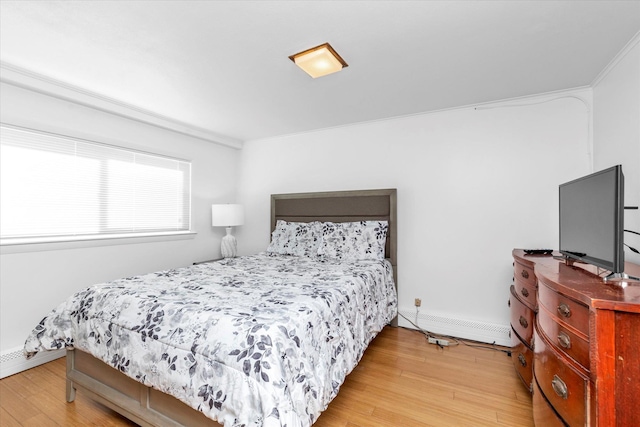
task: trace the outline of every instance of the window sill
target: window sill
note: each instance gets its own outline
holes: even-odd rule
[[[16,239],[12,241],[0,241],[0,255],[8,254],[57,250],[105,246],[160,242],[169,241],[193,239],[197,233],[192,231],[183,231],[179,232],[151,233],[93,236],[74,236],[62,238],[59,237],[47,239]]]

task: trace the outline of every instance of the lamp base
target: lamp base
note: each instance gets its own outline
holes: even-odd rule
[[[221,243],[221,255],[225,258],[231,258],[236,257],[237,253],[237,241],[235,237],[231,233],[231,227],[226,227],[226,235],[222,238]]]

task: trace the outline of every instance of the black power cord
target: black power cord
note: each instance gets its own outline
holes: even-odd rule
[[[640,254],[640,251],[637,249],[628,245],[629,244],[623,243],[625,247],[626,245],[632,252]],[[626,232],[638,235],[640,235],[640,232],[624,229],[623,231]]]
[[[629,244],[624,243],[624,246],[628,247],[632,252],[640,254],[640,251],[637,249],[628,245]]]

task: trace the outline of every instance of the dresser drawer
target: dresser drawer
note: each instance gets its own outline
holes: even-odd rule
[[[533,370],[533,351],[524,343],[518,340],[517,344],[513,346],[511,356],[517,373],[523,382],[526,388],[531,392],[532,388]]]
[[[565,427],[567,426],[558,415],[543,395],[535,379],[534,379],[532,384],[533,392],[533,417],[535,426],[554,427]]]
[[[516,296],[513,284],[510,288],[511,294],[509,302],[510,303],[511,323],[512,328],[517,334],[527,345],[532,346],[533,342],[533,331],[534,311],[530,308],[522,303]]]
[[[539,306],[544,306],[549,312],[553,313],[561,321],[571,326],[584,334],[588,340],[589,332],[589,311],[588,307],[566,297],[552,290],[542,283],[541,283],[538,290],[538,302]]]
[[[589,350],[589,343],[585,337],[562,325],[554,314],[549,312],[545,306],[541,306],[538,312],[538,321],[541,331],[555,348],[557,350],[565,354],[573,359],[581,365],[588,371],[590,369]]]
[[[515,292],[519,299],[536,312],[537,306],[537,291],[535,286],[531,286],[529,283],[519,280],[514,280],[514,284]]]
[[[514,263],[514,277],[515,281],[519,281],[529,287],[535,289],[537,285],[535,275],[532,267],[527,266],[521,263],[516,260]]]
[[[590,418],[587,410],[589,407],[590,385],[588,376],[562,358],[560,354],[554,351],[544,337],[538,334],[536,329],[535,336],[534,365],[534,379],[537,383],[543,395],[563,419],[571,426],[589,426]]]

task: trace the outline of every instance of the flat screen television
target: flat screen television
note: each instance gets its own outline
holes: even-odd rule
[[[612,277],[624,273],[624,243],[623,239],[624,227],[624,178],[621,165],[612,167],[560,185],[559,190],[559,250],[567,259],[591,264],[610,271]]]

